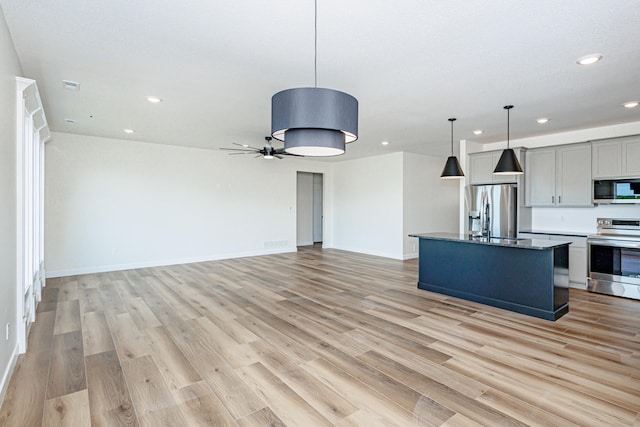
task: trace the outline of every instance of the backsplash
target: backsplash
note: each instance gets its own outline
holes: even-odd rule
[[[596,233],[596,220],[600,217],[627,218],[640,218],[640,205],[599,205],[592,208],[531,208],[531,229],[547,231],[584,232],[591,234]]]

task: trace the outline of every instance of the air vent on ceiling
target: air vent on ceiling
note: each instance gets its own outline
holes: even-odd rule
[[[63,88],[76,91],[80,89],[80,83],[72,81],[66,80],[62,80],[62,82]]]

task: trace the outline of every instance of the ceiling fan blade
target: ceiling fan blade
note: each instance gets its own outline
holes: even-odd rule
[[[234,151],[247,152],[256,152],[256,150],[252,149],[245,149],[227,148],[220,148],[220,150]]]
[[[249,146],[245,144],[233,143],[233,144],[244,148],[245,149],[259,150],[260,149],[250,146]]]
[[[230,155],[240,155],[253,154],[250,152],[235,152],[231,153],[227,153]]]
[[[279,159],[283,159],[283,158],[282,156],[278,154],[274,154],[274,158],[275,157]]]

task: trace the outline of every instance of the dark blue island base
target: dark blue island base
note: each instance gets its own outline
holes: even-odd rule
[[[568,287],[568,242],[542,240],[520,239],[515,240],[501,239],[474,238],[464,235],[445,233],[430,233],[410,235],[419,239],[419,273],[418,288],[481,303],[548,320],[554,321],[567,313],[569,296]]]

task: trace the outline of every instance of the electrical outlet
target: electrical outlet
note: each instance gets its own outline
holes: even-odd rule
[[[8,341],[10,336],[10,322],[7,322],[6,325],[5,340]]]

